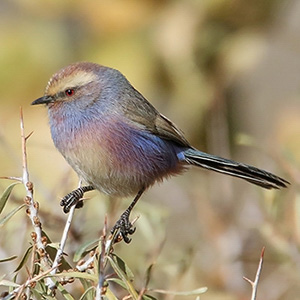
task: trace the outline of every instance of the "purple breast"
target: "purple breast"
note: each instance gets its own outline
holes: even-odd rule
[[[133,176],[138,179],[147,183],[146,186],[153,184],[156,180],[160,180],[164,177],[178,173],[183,169],[182,163],[180,165],[177,154],[181,150],[170,141],[164,140],[157,136],[146,131],[131,127],[127,124],[120,122],[116,122],[106,127],[105,138],[106,142],[104,143],[111,156],[112,163],[114,168],[128,177]]]

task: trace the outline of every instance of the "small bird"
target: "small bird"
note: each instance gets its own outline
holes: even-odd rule
[[[130,242],[128,235],[132,234],[135,230],[129,220],[129,214],[145,190],[155,183],[173,175],[179,174],[186,170],[189,164],[240,178],[267,189],[277,189],[288,186],[289,182],[269,172],[238,162],[202,152],[191,146],[177,126],[153,107],[130,83],[118,70],[89,62],[78,62],[70,65],[60,70],[52,76],[47,85],[44,96],[32,102],[32,105],[45,104],[48,110],[52,138],[56,147],[70,165],[87,185],[74,190],[62,199],[61,204],[64,208],[64,212],[68,212],[72,206],[81,207],[83,203],[81,199],[85,192],[95,189],[112,196],[135,196],[133,201],[114,226],[113,230],[118,230],[126,243]]]

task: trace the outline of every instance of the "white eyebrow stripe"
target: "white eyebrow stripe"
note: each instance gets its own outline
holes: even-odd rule
[[[45,93],[48,94],[55,94],[68,88],[81,86],[89,83],[96,79],[96,74],[89,72],[83,71],[79,71],[63,78],[60,78],[60,80],[55,80],[55,77],[52,77],[49,81],[46,88]]]

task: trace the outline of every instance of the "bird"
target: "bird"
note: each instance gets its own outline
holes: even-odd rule
[[[48,109],[48,114],[51,133],[54,144],[64,158],[86,184],[71,192],[60,201],[66,214],[72,206],[80,207],[83,205],[82,198],[85,192],[95,189],[107,195],[121,197],[135,196],[133,201],[120,217],[113,228],[128,244],[131,240],[129,237],[135,230],[129,220],[130,213],[144,192],[155,183],[171,176],[183,173],[191,165],[214,171],[243,179],[251,183],[267,189],[278,189],[288,187],[289,181],[264,170],[242,163],[203,152],[192,146],[187,140],[180,129],[170,120],[162,114],[136,89],[132,85],[121,72],[113,68],[90,62],[77,62],[63,68],[54,74],[48,82],[43,96],[33,101],[32,105],[44,104]]]

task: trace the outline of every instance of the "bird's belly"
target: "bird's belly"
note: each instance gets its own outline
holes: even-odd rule
[[[178,158],[173,144],[149,133],[138,131],[121,124],[115,127],[111,124],[107,124],[106,129],[103,125],[96,128],[77,130],[75,134],[69,136],[68,142],[64,141],[54,140],[56,146],[68,162],[83,180],[97,189],[106,194],[118,196],[127,196],[135,194],[141,189],[149,187],[157,181],[161,180],[169,175],[177,174],[183,169],[182,165],[178,163]]]
[[[81,178],[87,183],[93,186],[100,191],[106,194],[114,196],[127,196],[135,194],[141,189],[146,181],[145,178],[140,177],[136,175],[134,171],[128,172],[126,169],[126,167],[121,165],[117,167],[113,164],[113,161],[106,162],[106,159],[101,159],[101,155],[98,154],[97,159],[91,159],[91,157],[86,157],[86,159],[78,161],[76,156],[76,160],[72,159],[68,159],[69,163]]]
[[[97,155],[95,157],[95,152],[88,149],[83,150],[84,155],[67,155],[66,159],[73,168],[82,179],[103,193],[114,196],[128,196],[136,194],[140,190],[148,187],[168,176],[174,174],[179,173],[182,168],[180,167],[161,165],[155,156],[156,163],[153,162],[153,155],[152,159],[144,153],[140,153],[139,158],[135,155],[124,156],[124,153],[109,153],[102,149],[98,148]],[[129,154],[127,149],[126,154]],[[167,159],[163,162],[166,163]]]

